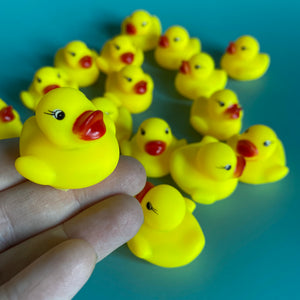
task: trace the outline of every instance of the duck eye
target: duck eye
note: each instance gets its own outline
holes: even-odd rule
[[[241,50],[243,50],[243,51],[247,49],[247,47],[243,46],[242,45]]]
[[[267,140],[262,144],[267,147],[267,146],[271,145],[271,141],[269,140]]]
[[[54,118],[58,119],[56,120],[61,120],[65,118],[65,113],[61,110],[54,110],[53,113]]]
[[[146,206],[148,210],[152,210],[153,208],[151,203],[149,202],[147,202]]]
[[[229,164],[228,164],[223,168],[226,170],[230,170],[231,169],[231,165]]]
[[[170,133],[169,132],[169,128],[166,128],[165,131],[166,134]]]
[[[70,52],[70,53],[74,58],[76,55],[76,53],[74,52]]]
[[[143,27],[147,25],[147,22],[145,21],[143,22],[142,23],[141,25],[143,26]]]
[[[59,72],[57,75],[58,78],[61,78],[61,76]]]
[[[118,50],[120,50],[120,46],[116,44],[115,43],[115,48]]]
[[[195,65],[195,67],[193,68],[198,69],[202,67],[199,65]]]
[[[40,83],[42,82],[41,78],[37,77],[37,82]]]
[[[219,105],[222,107],[226,104],[222,101],[218,101]]]
[[[125,77],[128,82],[131,82],[132,80],[133,79],[129,77]]]
[[[249,131],[249,127],[248,129],[244,131],[244,133],[248,133]]]
[[[179,37],[175,37],[174,40],[176,42],[180,40],[180,38]]]
[[[141,129],[140,133],[141,131],[141,135],[145,135],[146,133],[144,129]]]

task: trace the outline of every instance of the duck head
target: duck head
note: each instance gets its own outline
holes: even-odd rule
[[[152,26],[152,17],[147,11],[143,10],[136,10],[132,15],[127,18],[126,19],[124,23],[125,29],[126,34],[131,35],[145,35],[151,32]]]
[[[167,48],[172,51],[180,51],[184,49],[187,45],[189,41],[189,35],[186,29],[180,26],[173,26],[168,29],[167,30],[164,35],[162,35],[159,41],[159,45],[158,46],[163,48]]]
[[[258,54],[259,50],[259,43],[254,37],[246,35],[241,37],[240,37],[234,42],[230,42],[228,47],[227,47],[226,51],[229,55],[233,55],[243,60],[251,60]]]
[[[163,154],[171,143],[173,139],[173,136],[170,127],[167,122],[162,119],[158,118],[149,118],[144,121],[139,127],[138,131],[136,135],[137,144],[141,151],[143,151],[152,156],[158,156]]]
[[[143,191],[139,193],[136,197],[140,202],[143,210],[144,216],[144,224],[146,224],[150,227],[156,230],[163,231],[170,231],[174,229],[181,224],[183,220],[186,213],[186,204],[185,200],[179,191],[173,187],[169,185],[164,184],[156,186],[152,185],[151,183],[147,182],[145,187]]]

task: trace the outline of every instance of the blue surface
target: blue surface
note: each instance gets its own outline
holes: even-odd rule
[[[229,41],[234,40],[241,35],[251,34],[261,42],[261,51],[271,54],[271,66],[264,78],[251,82],[237,82],[230,80],[227,86],[237,93],[245,113],[243,129],[253,124],[262,123],[272,127],[284,143],[290,174],[282,181],[268,185],[254,186],[240,184],[233,196],[210,206],[198,205],[195,214],[203,229],[207,243],[201,255],[190,265],[176,269],[163,269],[137,259],[129,251],[125,245],[98,264],[91,278],[75,299],[121,298],[128,299],[299,299],[300,240],[299,161],[299,98],[300,42],[299,1],[264,1],[254,0],[248,3],[244,1],[210,1],[206,3],[189,1],[167,3],[155,0],[144,3],[139,1],[124,2],[117,0],[107,3],[98,0],[48,1],[6,1],[0,12],[1,51],[0,62],[0,97],[20,111],[23,121],[32,114],[20,102],[18,93],[28,87],[36,70],[46,65],[52,65],[55,51],[73,39],[82,39],[90,47],[99,51],[106,40],[119,33],[121,21],[135,9],[143,8],[160,17],[164,31],[171,25],[178,24],[187,28],[191,35],[201,38],[204,51],[212,55],[217,65]],[[181,100],[174,88],[174,73],[160,69],[153,60],[153,53],[148,53],[143,68],[153,76],[155,84],[154,102],[149,111],[134,117],[135,130],[143,119],[152,116],[166,118],[178,138],[186,137],[190,143],[201,138],[188,124],[188,118],[190,102]],[[84,90],[89,97],[103,95],[103,74],[97,85]],[[154,182],[172,182],[168,176]]]

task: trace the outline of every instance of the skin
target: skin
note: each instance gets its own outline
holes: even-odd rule
[[[18,154],[18,139],[0,140],[0,159],[1,163],[0,182],[0,299],[70,299],[79,291],[89,278],[96,264],[110,253],[133,237],[143,222],[143,213],[140,205],[134,197],[144,186],[146,178],[144,169],[134,158],[122,156],[116,169],[108,178],[89,188],[65,191],[55,189],[51,187],[38,185],[24,179],[14,168],[14,162]]]

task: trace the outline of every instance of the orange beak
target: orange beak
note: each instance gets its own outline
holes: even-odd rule
[[[145,94],[147,91],[147,82],[145,81],[139,81],[134,87],[135,93],[138,94]]]
[[[258,155],[258,150],[256,146],[251,142],[248,140],[240,140],[237,144],[237,152],[244,157],[252,157]]]
[[[82,68],[90,68],[92,65],[92,57],[90,56],[85,56],[81,58],[79,62],[79,64],[80,64]]]
[[[157,156],[161,154],[165,151],[166,147],[166,143],[162,141],[151,141],[147,143],[146,143],[145,147],[145,151],[149,154],[153,156]]]
[[[163,36],[160,37],[159,44],[161,47],[165,48],[169,47],[169,41],[168,37],[163,35]]]
[[[224,113],[230,115],[228,116],[232,119],[238,119],[240,115],[240,111],[243,109],[237,105],[239,104],[235,104],[233,105],[232,105],[227,108]]]
[[[190,72],[190,65],[188,61],[182,61],[181,67],[180,68],[180,72],[184,74],[189,74]]]
[[[135,35],[137,32],[136,28],[133,24],[129,23],[126,25],[126,33],[130,35]]]
[[[231,42],[230,41],[228,48],[227,46],[226,52],[230,54],[234,54],[236,52],[236,48],[235,43]]]
[[[50,91],[52,90],[61,87],[59,85],[53,84],[54,85],[49,85],[44,88],[43,93],[46,94]]]
[[[148,191],[154,187],[155,187],[151,182],[147,181],[142,191],[135,196],[136,199],[141,203],[143,199],[148,192]]]
[[[128,64],[128,65],[132,63],[134,59],[134,54],[130,52],[128,52],[121,55],[121,60],[123,63]]]
[[[242,174],[246,165],[246,161],[244,157],[242,156],[237,156],[237,162],[236,169],[235,169],[233,177],[236,178],[240,177]]]
[[[15,119],[15,117],[13,113],[13,110],[12,106],[8,106],[3,108],[0,110],[0,118],[2,122],[6,123],[11,121]]]

